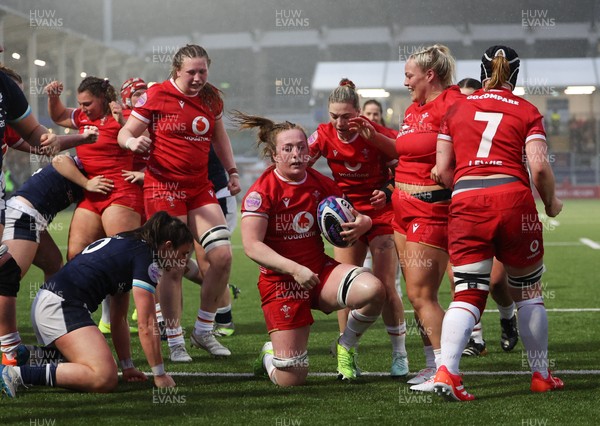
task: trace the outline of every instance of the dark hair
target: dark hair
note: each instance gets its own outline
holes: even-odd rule
[[[175,249],[184,244],[188,244],[193,243],[194,239],[192,234],[187,225],[179,219],[171,216],[164,211],[159,211],[152,215],[145,224],[140,227],[130,231],[124,232],[118,235],[125,237],[131,237],[145,241],[152,249],[154,253],[157,253],[161,244],[167,241],[171,241]]]
[[[351,104],[358,112],[360,109],[360,97],[356,91],[355,84],[350,80],[346,78],[342,78],[340,82],[338,87],[333,90],[329,96],[328,105],[335,103],[346,103]]]
[[[84,78],[77,89],[78,93],[82,93],[86,91],[90,92],[95,97],[102,99],[104,112],[105,114],[110,113],[110,108],[109,106],[110,102],[117,101],[117,95],[115,90],[107,78],[103,79],[97,77],[89,76]]]
[[[461,80],[456,84],[461,88],[468,88],[476,90],[482,89],[482,85],[480,81],[472,78],[465,78]]]
[[[23,84],[23,81],[21,76],[14,70],[10,68],[3,65],[0,65],[0,71],[4,72],[4,73],[16,82],[20,83],[18,84]]]
[[[173,57],[170,77],[175,79],[176,74],[181,68],[185,58],[206,58],[208,68],[211,64],[211,60],[206,50],[201,46],[193,44],[188,44],[185,46],[180,48]],[[200,93],[200,95],[213,112],[216,114],[220,113],[223,107],[223,103],[221,95],[222,93],[218,88],[207,82],[203,87]]]
[[[383,108],[380,102],[374,99],[369,99],[371,100],[367,100],[363,105],[363,112],[367,105],[375,105],[379,108],[381,117],[381,123],[377,123],[385,127],[386,126],[385,121],[383,117]]]
[[[264,117],[248,115],[239,111],[233,110],[231,120],[238,125],[240,129],[249,129],[258,127],[259,131],[257,137],[257,145],[262,151],[263,158],[270,158],[273,162],[276,152],[276,144],[278,134],[286,130],[298,129],[304,134],[305,140],[307,137],[305,130],[299,125],[288,121],[277,123]]]

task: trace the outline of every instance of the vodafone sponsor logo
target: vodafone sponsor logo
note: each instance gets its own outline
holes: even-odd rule
[[[200,136],[204,135],[208,132],[210,128],[210,124],[207,118],[203,116],[199,116],[195,117],[192,123],[192,129],[193,133]]]

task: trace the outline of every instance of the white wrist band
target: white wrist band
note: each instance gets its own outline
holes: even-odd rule
[[[121,369],[123,370],[127,369],[134,368],[133,360],[130,358],[125,360],[120,360]]]
[[[161,376],[165,374],[164,363],[163,365],[162,363],[151,368],[154,376]]]

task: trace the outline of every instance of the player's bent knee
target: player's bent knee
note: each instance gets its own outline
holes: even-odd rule
[[[294,357],[282,358],[284,357],[274,357],[272,363],[276,370],[272,373],[271,380],[279,386],[284,387],[303,385],[306,381],[309,365],[309,360],[307,351],[304,352]]]
[[[301,368],[309,368],[309,360],[307,351],[305,351],[297,356],[285,358],[279,357],[273,357],[272,363],[274,367],[278,369]]]
[[[528,274],[521,276],[508,275],[508,282],[510,287],[517,288],[519,289],[533,286],[535,284],[540,281],[542,276],[546,269],[544,264],[543,264],[534,271]]]
[[[455,289],[454,302],[467,303],[476,307],[480,313],[484,311],[489,291],[490,278],[493,259],[490,258],[483,261],[459,266],[453,266],[453,270]]]
[[[112,392],[117,389],[118,383],[118,376],[115,369],[115,373],[110,373],[100,372],[95,374],[94,382],[93,387],[93,392],[102,393],[107,393]]]
[[[3,255],[8,257],[2,264],[0,267],[0,296],[16,297],[20,288],[21,269],[13,258],[7,252]]]
[[[203,234],[200,237],[199,241],[206,253],[210,252],[212,250],[217,247],[223,246],[225,245],[230,246],[231,244],[230,240],[231,234],[229,230],[226,225],[218,225],[208,230]]]
[[[347,302],[352,286],[356,283],[359,276],[364,273],[369,272],[369,269],[362,267],[354,267],[347,272],[342,278],[338,287],[337,296],[337,302],[340,307],[344,308],[347,306]]]

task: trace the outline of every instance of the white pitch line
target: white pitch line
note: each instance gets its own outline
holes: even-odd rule
[[[255,376],[251,373],[238,373],[216,372],[168,372],[169,376],[192,377],[230,377],[248,378]],[[461,374],[472,376],[504,376],[509,375],[514,376],[531,375],[531,371],[465,371]],[[553,370],[552,373],[558,375],[600,375],[600,370]],[[366,372],[362,371],[361,376],[382,377],[389,377],[390,372]],[[319,377],[336,377],[338,373],[328,372],[312,372],[308,376]],[[152,372],[144,372],[148,376],[152,376]],[[414,376],[417,374],[409,374],[408,377]]]
[[[552,308],[548,309],[547,307],[546,311],[552,313],[556,313],[577,312],[600,312],[600,308]],[[500,312],[496,309],[487,309],[483,312],[488,313],[497,313]],[[408,313],[414,313],[414,310],[406,310],[403,312]]]
[[[600,248],[600,244],[596,243],[596,242],[591,240],[587,238],[580,238],[580,242],[592,248],[592,249],[599,250]]]

